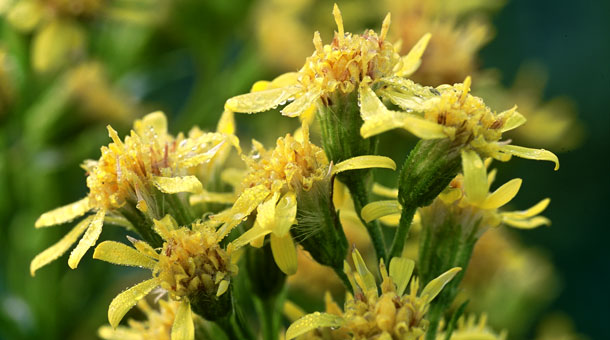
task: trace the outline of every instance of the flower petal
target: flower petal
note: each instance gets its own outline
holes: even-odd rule
[[[555,162],[555,166],[554,170],[559,170],[559,161],[556,155],[548,150],[542,149],[533,149],[519,146],[511,145],[504,145],[500,147],[500,151],[519,157],[528,159],[539,160],[543,160]]]
[[[414,270],[415,262],[411,259],[400,257],[394,257],[390,262],[389,271],[389,275],[392,279],[397,288],[397,295],[402,296],[406,288]]]
[[[227,109],[234,112],[247,113],[255,113],[267,111],[276,107],[289,100],[302,90],[299,86],[288,86],[286,87],[278,88],[244,94],[231,98],[226,102],[225,107]]]
[[[370,119],[374,119],[376,117],[380,115],[385,115],[388,110],[375,93],[368,85],[364,84],[359,87],[359,97],[360,113],[362,118],[365,122]]]
[[[203,191],[203,187],[200,181],[194,176],[170,177],[153,176],[153,183],[161,192],[169,194],[173,194],[185,192],[193,193],[197,193]]]
[[[236,197],[234,193],[216,192],[209,192],[204,189],[200,193],[193,195],[189,196],[189,204],[194,205],[202,203],[208,203],[213,202],[211,203],[231,204],[235,201]]]
[[[465,150],[463,149],[461,153],[462,163],[462,167],[464,175],[464,179],[463,183],[465,192],[468,200],[476,205],[483,203],[488,194],[489,189],[486,170],[484,164],[478,154],[472,150]]]
[[[294,101],[281,110],[282,115],[290,117],[295,117],[300,115],[304,112],[311,108],[314,104],[316,100],[320,99],[321,89],[316,91],[309,91],[305,92],[299,97]]]
[[[286,332],[286,340],[291,340],[312,330],[325,327],[340,327],[345,321],[341,316],[325,313],[316,312],[304,316],[290,325]]]
[[[399,214],[402,212],[402,207],[398,201],[394,200],[384,200],[382,201],[378,201],[372,202],[366,205],[361,211],[361,215],[364,220],[368,223],[372,221],[388,215]]]
[[[114,328],[116,328],[124,316],[136,303],[147,295],[151,291],[158,286],[160,282],[160,278],[153,278],[137,284],[121,293],[114,298],[111,303],[108,310],[108,318],[110,325]]]
[[[364,291],[366,293],[373,290],[377,295],[377,288],[374,276],[368,269],[361,255],[357,249],[352,250],[352,256],[355,267],[358,275],[355,275],[355,279],[358,284]]]
[[[431,37],[431,33],[426,33],[411,49],[407,55],[402,58],[401,63],[402,61],[401,67],[396,73],[398,76],[407,77],[414,73],[417,70],[421,63],[421,58],[426,48]]]
[[[279,192],[275,192],[271,197],[262,203],[258,205],[257,210],[257,215],[256,222],[264,229],[268,229],[274,231],[276,223],[275,224],[276,214],[276,205],[280,195]]]
[[[499,114],[497,117],[505,121],[501,129],[501,132],[506,132],[514,129],[524,124],[528,120],[522,115],[516,111],[517,107],[518,106],[514,106],[514,107]]]
[[[275,227],[274,234],[280,237],[285,236],[289,231],[291,226],[296,223],[297,203],[296,194],[293,192],[288,192],[280,199],[276,207],[275,212]]]
[[[158,136],[167,134],[167,119],[164,113],[160,111],[156,111],[146,115],[142,119],[138,120],[134,123],[134,129],[140,137],[144,137],[150,135],[154,136]]]
[[[485,209],[496,209],[505,205],[515,197],[519,190],[522,183],[522,179],[513,179],[500,187],[492,193],[487,196],[480,208]]]
[[[254,223],[253,227],[249,229],[241,235],[238,238],[231,242],[233,248],[238,249],[247,244],[255,240],[272,232],[272,230],[263,228],[258,223]]]
[[[103,225],[105,210],[99,210],[90,222],[86,232],[79,242],[77,246],[72,251],[68,260],[68,264],[70,268],[75,269],[87,250],[95,244],[101,233]]]
[[[224,238],[233,228],[250,215],[253,210],[268,197],[270,190],[263,185],[258,185],[254,187],[245,189],[238,198],[231,209],[227,212],[222,214],[222,221],[226,223],[218,230],[219,239]]]
[[[529,218],[537,215],[543,212],[548,206],[550,202],[550,198],[545,198],[527,210],[507,212],[501,213],[505,216],[517,219]]]
[[[384,168],[394,170],[396,169],[396,165],[394,161],[390,158],[383,156],[365,155],[367,156],[359,156],[350,158],[335,165],[332,169],[332,174],[336,174],[340,172],[351,170],[374,168]]]
[[[373,193],[379,196],[396,199],[398,196],[398,189],[386,187],[380,184],[375,182],[373,185],[372,190]]]
[[[30,271],[32,276],[34,276],[36,271],[47,264],[58,258],[66,252],[86,230],[94,216],[90,216],[80,222],[59,241],[36,256],[32,261],[30,265]]]
[[[68,222],[74,219],[83,215],[90,210],[90,206],[88,197],[87,197],[75,202],[55,209],[45,213],[40,216],[35,223],[35,227],[38,228],[52,226]]]
[[[297,257],[296,248],[293,240],[291,235],[287,233],[284,237],[279,237],[272,233],[270,237],[272,253],[276,263],[281,270],[287,275],[291,275],[296,273],[297,267]]]
[[[216,131],[219,133],[223,133],[229,135],[230,135],[234,134],[236,129],[235,126],[235,121],[234,114],[232,111],[228,110],[224,110],[217,124],[217,126]]]
[[[152,269],[156,266],[157,262],[137,250],[122,243],[113,241],[105,241],[97,245],[92,258],[119,265],[139,267]]]
[[[506,215],[501,214],[502,219],[502,223],[506,224],[519,229],[533,229],[540,226],[545,225],[551,225],[551,221],[547,218],[542,216],[536,216],[532,218],[524,219],[515,218],[511,217],[507,217]]]
[[[455,267],[442,274],[438,277],[432,280],[425,286],[420,295],[423,298],[427,301],[431,301],[439,294],[446,284],[450,282],[454,278],[456,274],[462,270],[460,267]]]
[[[171,331],[171,340],[193,340],[195,336],[194,325],[191,309],[189,301],[186,299],[181,302],[177,309],[173,325]]]

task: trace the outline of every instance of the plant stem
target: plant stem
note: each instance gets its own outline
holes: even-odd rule
[[[402,211],[398,227],[395,234],[390,251],[390,258],[397,257],[401,256],[404,246],[406,242],[417,207],[404,205]]]

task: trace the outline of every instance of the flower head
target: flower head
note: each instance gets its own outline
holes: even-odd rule
[[[439,294],[442,289],[461,269],[454,268],[444,273],[429,283],[418,294],[419,282],[415,277],[412,281],[411,276],[414,268],[414,261],[404,258],[392,258],[388,272],[382,260],[379,265],[382,281],[379,288],[376,283],[373,275],[367,268],[359,252],[355,250],[352,254],[356,270],[355,273],[346,262],[345,269],[354,290],[354,296],[348,294],[343,311],[333,302],[327,299],[327,313],[315,313],[306,315],[292,324],[287,330],[286,337],[289,340],[318,329],[326,327],[332,327],[330,331],[335,339],[370,339],[374,338],[403,339],[417,339],[425,333],[428,323],[425,317],[429,307],[429,303]],[[404,294],[410,279],[411,283],[409,292]]]
[[[220,246],[221,237],[211,222],[195,222],[189,227],[179,227],[168,214],[163,220],[155,220],[155,230],[165,240],[162,248],[159,252],[145,242],[130,238],[133,248],[119,242],[107,241],[100,243],[96,248],[93,258],[121,265],[140,267],[150,269],[152,277],[126,290],[113,299],[109,307],[108,314],[110,325],[115,329],[123,317],[134,305],[157,287],[167,292],[172,300],[181,301],[173,328],[181,328],[184,334],[192,334],[192,316],[191,309],[203,317],[212,319],[226,315],[230,309],[230,298],[227,294],[231,278],[238,271],[231,254],[241,246],[231,243],[225,248]]]
[[[81,258],[90,247],[94,245],[101,232],[104,220],[135,229],[151,241],[153,232],[145,228],[146,224],[141,222],[163,218],[165,211],[176,212],[173,216],[180,217],[179,222],[186,224],[194,220],[189,214],[188,210],[179,207],[189,207],[185,197],[170,195],[181,193],[197,193],[203,191],[203,184],[200,179],[206,179],[207,174],[216,163],[224,161],[226,150],[233,145],[238,147],[238,138],[229,133],[204,133],[197,128],[192,129],[188,136],[181,134],[175,137],[168,133],[166,117],[162,112],[155,112],[134,123],[134,130],[122,141],[115,130],[108,126],[109,134],[113,142],[101,148],[101,157],[98,161],[89,160],[84,162],[83,167],[87,172],[87,184],[90,193],[84,198],[76,202],[53,210],[41,215],[34,225],[38,228],[56,225],[68,222],[85,214],[90,211],[96,213],[82,221],[59,242],[36,257],[31,264],[31,273],[60,256],[84,233],[86,233],[71,254],[68,262],[71,268],[76,268]]]
[[[314,34],[313,40],[315,48],[313,55],[307,58],[304,65],[298,72],[284,74],[270,82],[260,82],[254,85],[252,93],[230,98],[226,104],[227,109],[237,112],[255,113],[269,110],[288,101],[295,100],[281,111],[283,115],[294,117],[305,113],[313,106],[331,105],[333,94],[346,94],[367,89],[376,84],[392,77],[404,77],[414,72],[419,65],[421,56],[430,37],[426,34],[405,57],[398,54],[398,46],[386,40],[390,24],[390,14],[386,16],[379,34],[371,30],[367,30],[361,35],[348,33],[344,30],[343,19],[337,5],[334,6],[333,13],[338,29],[331,43],[324,45],[318,32]]]
[[[505,331],[497,333],[491,329],[487,324],[487,316],[484,314],[477,319],[475,315],[471,315],[467,317],[462,316],[458,320],[456,329],[451,334],[450,340],[476,339],[495,340],[505,340],[507,337],[507,332]],[[436,340],[441,340],[446,339],[446,335],[443,331],[437,334]]]

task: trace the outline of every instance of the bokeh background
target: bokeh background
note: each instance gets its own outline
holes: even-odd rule
[[[139,280],[139,271],[122,269],[85,257],[77,271],[69,270],[64,257],[39,271],[33,279],[29,273],[29,261],[67,232],[67,225],[38,231],[33,228],[35,219],[43,212],[86,195],[84,171],[78,167],[83,159],[99,157],[99,146],[109,143],[105,126],[110,123],[122,134],[127,132],[133,119],[153,110],[163,110],[169,116],[171,132],[186,131],[193,125],[212,130],[227,98],[248,91],[254,80],[269,79],[291,68],[289,59],[312,53],[311,33],[318,28],[327,42],[335,25],[330,14],[333,2],[300,0],[291,3],[287,12],[277,11],[280,1],[209,1],[185,0],[83,1],[78,9],[61,0],[38,2],[64,8],[65,16],[56,19],[46,11],[25,6],[14,14],[15,2],[1,0],[0,5],[0,209],[0,339],[95,339],[97,328],[106,322],[107,303],[124,287]],[[539,312],[530,317],[528,303],[522,306],[528,327],[513,334],[515,339],[533,338],[545,315],[553,314],[562,326],[572,323],[575,331],[593,339],[610,339],[609,197],[610,178],[610,2],[602,0],[581,2],[512,0],[483,11],[496,32],[491,41],[480,50],[478,68],[490,71],[503,87],[510,88],[519,72],[538,81],[546,74],[546,85],[539,88],[542,102],[562,95],[578,115],[569,122],[567,139],[578,134],[577,141],[552,147],[561,160],[561,170],[552,173],[549,164],[516,159],[507,164],[497,164],[500,182],[516,177],[524,178],[524,186],[513,205],[524,208],[547,196],[553,200],[545,214],[553,221],[553,226],[514,234],[524,247],[533,248],[555,266],[556,278],[546,290],[554,292]],[[297,122],[279,117],[276,111],[256,116],[241,115],[237,117],[239,135],[246,146],[252,136],[267,143],[296,127]],[[347,30],[360,32],[363,26],[379,27],[386,10],[382,2],[340,1]],[[384,152],[400,160],[409,148],[381,142]],[[267,32],[295,33],[292,43],[263,39]],[[118,238],[119,232],[106,228],[101,239]],[[302,27],[290,27],[294,22],[283,17],[290,15],[300,18]],[[307,33],[305,40],[296,39],[299,28]],[[507,289],[504,298],[510,300],[512,292]],[[527,62],[535,67],[522,70]]]

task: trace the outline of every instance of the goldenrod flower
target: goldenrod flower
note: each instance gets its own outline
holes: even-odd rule
[[[174,323],[180,302],[172,300],[159,300],[159,310],[154,309],[144,300],[140,300],[137,305],[138,309],[142,311],[145,315],[146,319],[141,321],[130,319],[128,321],[128,326],[119,326],[115,328],[107,326],[100,327],[98,334],[102,339],[109,340],[171,340],[171,335],[172,327]]]
[[[242,180],[238,198],[232,208],[211,217],[215,222],[224,224],[220,229],[223,236],[227,234],[256,209],[257,215],[253,228],[242,235],[238,240],[257,246],[262,246],[261,232],[265,235],[270,233],[271,246],[276,263],[283,272],[290,275],[296,271],[297,261],[294,241],[289,231],[291,226],[296,223],[297,213],[297,202],[299,194],[309,192],[316,183],[323,181],[329,182],[334,174],[348,170],[378,167],[395,169],[395,164],[390,158],[378,156],[369,156],[355,157],[333,166],[329,163],[322,149],[309,141],[309,133],[307,124],[302,125],[302,139],[298,140],[289,134],[277,140],[276,147],[272,150],[267,150],[258,142],[254,142],[255,153],[245,160],[248,165],[249,171]],[[330,192],[324,194],[330,196]]]
[[[423,227],[429,226],[434,227],[438,225],[439,220],[451,216],[458,219],[458,223],[464,231],[465,235],[471,233],[475,227],[478,235],[487,229],[503,224],[522,229],[531,229],[543,225],[549,225],[550,221],[546,217],[538,216],[549,204],[550,199],[546,198],[527,210],[506,212],[498,210],[512,200],[518,192],[522,183],[522,179],[514,179],[501,186],[493,192],[488,192],[495,177],[495,170],[488,174],[485,165],[476,152],[470,150],[462,152],[462,159],[463,175],[459,174],[431,205],[420,209],[420,213]],[[372,202],[362,210],[362,217],[367,221],[400,212],[402,208],[399,202],[394,200]]]
[[[90,193],[84,198],[76,202],[53,210],[41,215],[35,224],[36,228],[52,226],[68,222],[85,214],[90,211],[94,213],[77,224],[75,228],[56,244],[37,256],[32,262],[30,268],[32,275],[38,269],[62,255],[84,232],[85,234],[71,254],[68,263],[71,268],[76,268],[81,258],[90,247],[94,245],[101,232],[104,220],[135,229],[146,237],[154,234],[147,223],[164,216],[166,209],[173,211],[181,223],[189,223],[194,220],[184,208],[189,206],[184,197],[168,195],[186,192],[197,193],[203,191],[203,185],[196,175],[201,167],[208,170],[221,157],[224,149],[233,145],[238,147],[238,140],[234,135],[222,133],[204,133],[194,127],[187,137],[180,133],[176,138],[167,132],[167,123],[165,115],[160,112],[155,112],[134,123],[134,130],[122,142],[115,130],[108,126],[109,134],[113,141],[107,146],[102,147],[100,159],[96,161],[90,160],[84,162],[83,166],[87,171],[87,184]]]
[[[415,71],[420,63],[420,58],[430,37],[426,34],[405,57],[398,54],[398,46],[386,40],[390,24],[390,14],[386,16],[379,35],[372,30],[367,30],[361,35],[344,32],[343,19],[336,4],[333,11],[338,30],[330,44],[323,45],[319,32],[314,33],[315,51],[312,56],[308,57],[299,72],[283,74],[271,82],[260,82],[254,85],[252,93],[242,95],[229,99],[226,103],[226,108],[235,112],[255,113],[269,110],[290,101],[294,101],[281,110],[283,115],[293,117],[301,115],[313,107],[333,105],[331,96],[336,93],[347,94],[357,91],[361,95],[383,84],[393,86]]]
[[[478,319],[473,315],[466,317],[463,316],[458,319],[456,327],[451,334],[449,340],[505,340],[507,337],[507,332],[503,331],[499,334],[492,330],[487,324],[487,317],[484,313]],[[445,332],[439,332],[436,337],[437,340],[447,340]]]
[[[230,243],[225,250],[219,245],[222,238],[214,227],[209,223],[196,222],[190,227],[179,227],[168,214],[163,220],[155,220],[155,230],[165,241],[159,253],[146,242],[129,238],[135,249],[119,242],[107,241],[100,243],[96,248],[93,258],[121,265],[140,267],[150,269],[152,277],[126,290],[113,299],[108,310],[108,317],[111,327],[116,328],[125,314],[140,300],[158,286],[167,291],[171,299],[181,302],[172,329],[172,340],[175,332],[178,339],[193,339],[194,335],[191,309],[204,317],[224,316],[231,308],[230,301],[222,300],[224,294],[228,291],[231,277],[237,273],[237,267],[234,262],[237,257],[232,257],[232,253],[244,244]],[[223,299],[231,299],[227,294]]]
[[[482,156],[494,158],[506,162],[513,156],[531,159],[554,161],[556,171],[560,165],[557,157],[549,151],[542,149],[532,149],[519,146],[509,145],[509,141],[501,141],[502,133],[517,128],[526,122],[525,118],[517,112],[515,107],[498,114],[494,113],[481,99],[470,94],[471,77],[467,77],[463,84],[443,85],[435,89],[422,87],[413,83],[407,84],[398,91],[394,89],[385,89],[379,90],[407,112],[390,111],[373,92],[365,93],[361,101],[367,104],[362,107],[364,122],[361,131],[362,137],[369,137],[399,127],[404,129],[423,139],[433,139],[448,138],[455,144],[467,150],[474,150]]]
[[[373,275],[366,266],[359,252],[355,249],[352,254],[356,270],[355,274],[349,265],[345,263],[345,271],[349,278],[354,290],[354,295],[348,294],[343,312],[334,302],[327,300],[327,313],[318,312],[304,316],[292,324],[286,332],[286,339],[289,340],[318,329],[330,327],[331,339],[417,339],[425,333],[428,323],[425,317],[429,304],[440,292],[447,283],[462,269],[454,268],[444,273],[427,284],[418,295],[419,281],[415,278],[411,280],[414,265],[414,261],[401,257],[392,259],[388,271],[381,260],[379,267],[382,278],[380,295]],[[404,294],[410,279],[411,283],[409,293]]]

